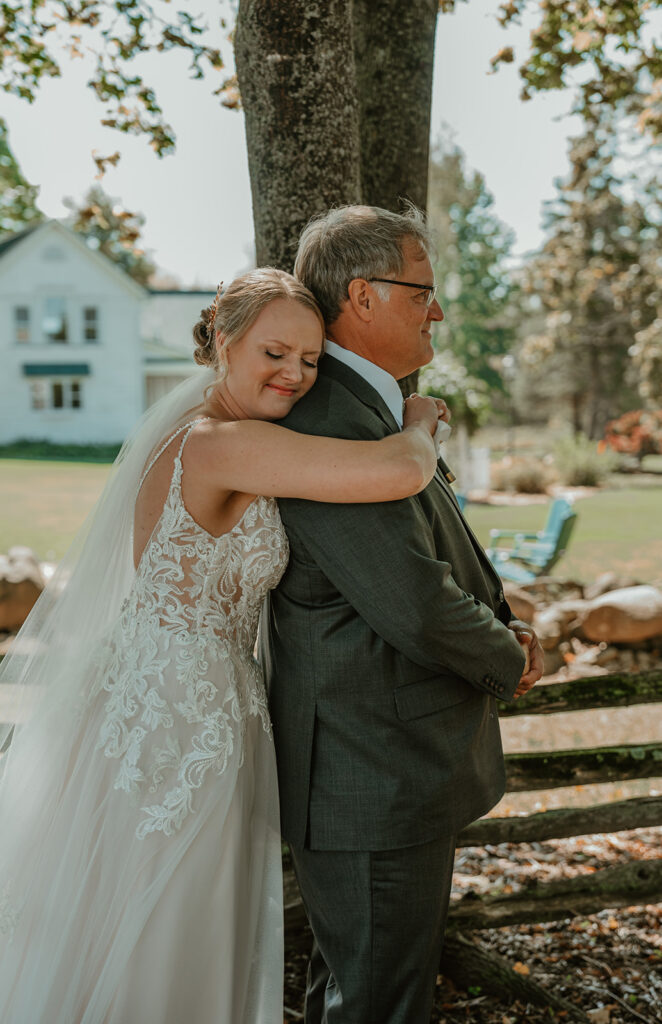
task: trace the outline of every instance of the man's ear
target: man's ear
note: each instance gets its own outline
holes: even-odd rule
[[[348,286],[348,297],[353,313],[366,323],[372,322],[375,310],[375,293],[367,280],[360,278],[356,278],[351,280]]]

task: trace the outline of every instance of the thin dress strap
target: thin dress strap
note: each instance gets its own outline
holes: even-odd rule
[[[175,438],[184,431],[187,431],[182,440],[176,459],[178,461],[181,457],[182,451],[189,434],[195,425],[207,417],[197,417],[197,418],[182,425],[167,438],[151,459],[143,473],[138,488],[138,494],[141,491],[144,481],[156,462]]]

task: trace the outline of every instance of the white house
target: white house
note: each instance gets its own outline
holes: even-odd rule
[[[0,243],[0,444],[19,439],[44,439],[57,443],[112,443],[121,441],[146,407],[173,385],[195,370],[191,329],[202,306],[210,305],[214,292],[152,292],[138,284],[107,257],[88,247],[82,238],[56,221],[48,221]]]

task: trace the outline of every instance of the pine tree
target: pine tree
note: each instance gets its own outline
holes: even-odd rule
[[[439,348],[450,348],[454,355],[471,375],[485,381],[491,390],[504,390],[504,380],[499,370],[503,357],[511,348],[515,335],[513,316],[514,287],[507,265],[514,235],[494,214],[492,197],[481,174],[466,168],[463,154],[458,147],[447,146],[433,154],[430,172],[429,217],[438,253],[435,263],[435,273],[439,288],[439,299],[445,314],[445,322],[437,328],[436,340]]]
[[[550,234],[541,251],[526,268],[523,286],[542,319],[541,329],[525,340],[521,354],[533,390],[570,403],[573,428],[595,438],[602,436],[606,422],[638,401],[637,379],[632,360],[637,340],[648,336],[660,310],[662,282],[657,256],[662,238],[660,192],[653,181],[638,188],[634,181],[622,181],[613,167],[618,138],[613,119],[601,113],[588,125],[582,135],[572,140],[570,152],[571,173],[567,182],[557,183],[557,198],[548,206],[546,228]]]

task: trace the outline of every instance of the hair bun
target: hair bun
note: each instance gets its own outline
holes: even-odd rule
[[[200,315],[201,318],[195,325],[192,332],[196,347],[194,353],[194,360],[200,365],[214,366],[216,361],[216,354],[213,335],[213,331],[210,333],[210,324],[212,317],[213,306],[201,310]]]

